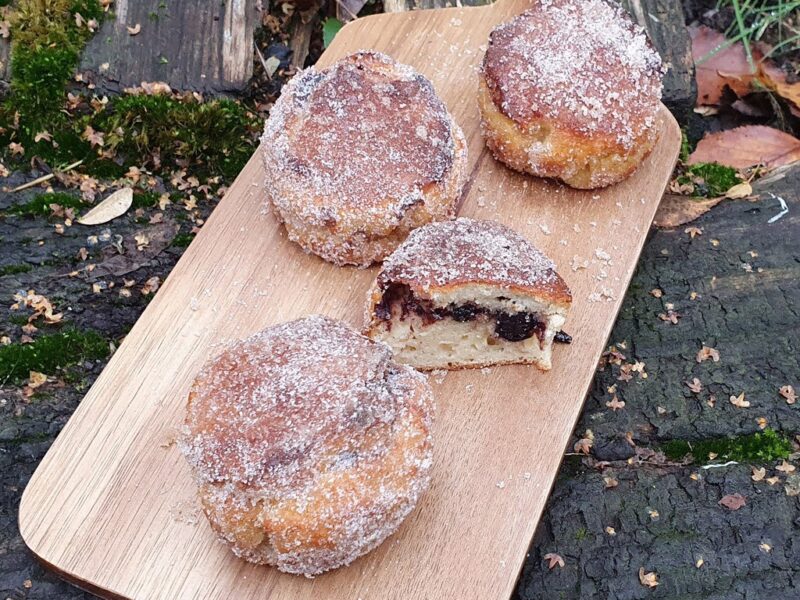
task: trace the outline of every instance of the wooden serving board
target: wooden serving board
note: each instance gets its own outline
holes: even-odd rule
[[[524,10],[525,0],[503,0],[490,7],[450,9],[368,17],[345,26],[320,61],[324,66],[356,49],[376,48],[412,65],[429,77],[464,130],[469,143],[471,177],[460,214],[501,221],[522,232],[556,261],[575,298],[565,329],[575,337],[571,346],[559,345],[554,352],[554,370],[546,373],[524,366],[453,372],[433,384],[438,405],[432,485],[411,517],[381,547],[347,567],[311,580],[239,561],[215,538],[197,506],[189,470],[173,441],[183,416],[188,387],[199,366],[225,343],[270,325],[312,313],[327,314],[360,326],[366,291],[376,271],[337,268],[299,250],[263,207],[262,166],[257,155],[246,166],[54,443],[25,490],[19,515],[22,537],[38,557],[77,584],[108,597],[143,598],[317,599],[484,600],[509,597],[586,393],[679,150],[680,130],[665,108],[660,115],[661,138],[654,151],[632,178],[600,192],[581,192],[509,171],[486,152],[479,132],[475,72],[491,27]]]

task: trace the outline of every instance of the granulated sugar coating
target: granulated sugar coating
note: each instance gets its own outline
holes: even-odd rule
[[[531,9],[493,30],[483,64],[483,73],[499,107],[505,115],[522,125],[537,119],[553,119],[555,125],[586,134],[598,132],[614,136],[622,146],[629,148],[642,130],[653,127],[661,94],[662,62],[643,32],[617,4],[606,0],[536,0]]]
[[[377,52],[361,52],[348,56],[323,71],[312,67],[302,71],[285,86],[266,123],[262,144],[267,174],[267,193],[280,218],[285,222],[291,239],[306,249],[338,264],[368,265],[385,257],[415,226],[452,217],[466,176],[466,144],[463,134],[435,92],[431,83],[411,68]]]
[[[385,285],[389,282],[406,284],[415,289],[441,288],[468,283],[484,283],[538,292],[556,302],[569,301],[571,297],[567,286],[556,272],[554,263],[517,232],[495,221],[483,221],[462,217],[452,221],[432,224],[415,230],[403,244],[385,261],[379,277],[378,285]]]
[[[201,369],[190,392],[184,431],[179,443],[198,483],[200,501],[213,528],[237,555],[253,562],[275,565],[282,571],[311,576],[346,564],[378,545],[399,526],[428,485],[432,453],[430,429],[433,415],[433,396],[425,377],[410,368],[394,363],[388,347],[365,338],[346,325],[322,316],[315,316],[275,326],[232,345]]]

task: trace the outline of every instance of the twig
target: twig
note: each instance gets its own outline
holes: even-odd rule
[[[12,193],[24,190],[50,180],[55,177],[56,171],[54,172],[43,176],[21,185],[11,190]],[[75,168],[83,163],[84,159],[78,161],[69,165],[59,172],[65,173]]]
[[[267,75],[268,79],[272,79],[266,64],[264,57],[254,40],[253,45],[255,50],[264,70],[265,74]]]

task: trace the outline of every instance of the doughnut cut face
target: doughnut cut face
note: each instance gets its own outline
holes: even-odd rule
[[[576,188],[598,188],[618,182],[630,175],[651,151],[657,139],[657,114],[659,109],[663,68],[660,58],[642,31],[620,7],[604,0],[539,0],[529,10],[496,28],[491,34],[479,77],[478,101],[482,119],[482,129],[488,145],[496,157],[514,169],[539,176],[557,178]]]
[[[281,571],[312,576],[346,564],[380,544],[402,522],[427,487],[432,456],[431,435],[433,408],[432,392],[424,377],[409,367],[394,363],[388,346],[371,341],[340,322],[317,316],[272,327],[229,347],[203,367],[191,389],[180,446],[193,471],[203,509],[213,529],[237,555],[252,562],[277,566]]]
[[[567,285],[556,272],[553,263],[516,232],[496,222],[460,218],[450,222],[433,224],[418,229],[387,259],[367,297],[366,334],[393,347],[396,359],[422,370],[479,367],[498,364],[531,363],[544,370],[550,370],[552,345],[565,320],[572,299]]]
[[[267,174],[266,191],[278,217],[284,222],[290,238],[308,251],[336,264],[367,266],[384,258],[415,228],[430,222],[452,218],[466,178],[466,140],[429,81],[407,66],[377,52],[361,52],[348,56],[323,71],[312,67],[300,72],[285,86],[266,123],[261,145]]]

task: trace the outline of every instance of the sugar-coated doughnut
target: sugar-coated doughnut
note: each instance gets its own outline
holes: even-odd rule
[[[531,9],[492,30],[480,72],[478,98],[484,136],[495,157],[514,169],[542,177],[557,178],[576,188],[598,188],[618,182],[631,175],[653,148],[658,136],[657,115],[660,103],[663,69],[661,60],[641,28],[612,0],[534,0]]]
[[[453,221],[431,224],[418,229],[385,261],[368,296],[365,333],[374,339],[384,341],[393,348],[397,360],[420,369],[451,369],[517,363],[531,363],[544,370],[551,369],[552,343],[564,324],[571,301],[571,291],[556,271],[554,263],[517,232],[497,222],[459,218]]]
[[[273,565],[285,572],[311,576],[347,564],[380,544],[406,517],[428,485],[432,455],[431,424],[433,413],[432,392],[424,376],[407,366],[395,364],[388,346],[372,341],[341,322],[317,315],[271,327],[231,345],[202,368],[191,389],[180,446],[197,482],[201,504],[212,527],[237,555],[251,562]]]
[[[331,263],[367,266],[384,258],[415,228],[430,222],[453,218],[466,176],[466,142],[462,132],[427,79],[409,67],[377,52],[361,52],[349,55],[326,69],[310,67],[297,74],[284,88],[267,121],[261,144],[267,176],[266,191],[278,217],[283,221],[290,239]]]

